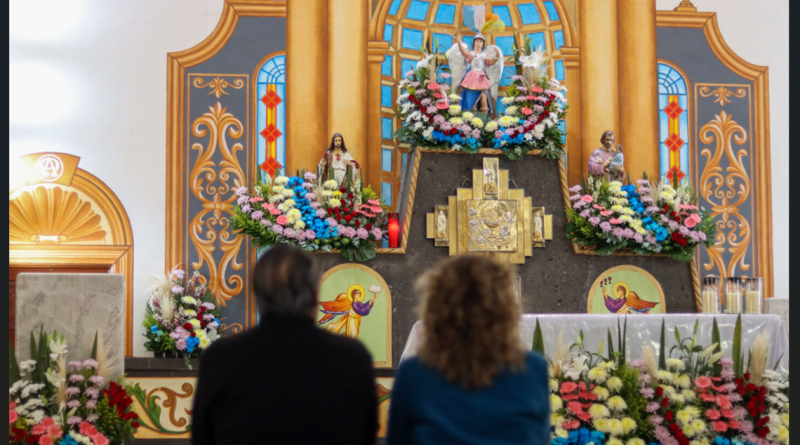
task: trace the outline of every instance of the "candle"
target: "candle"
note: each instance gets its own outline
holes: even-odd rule
[[[725,313],[733,314],[743,313],[742,301],[743,293],[742,295],[741,279],[737,277],[729,277],[726,279],[725,292],[725,303],[726,301]]]
[[[745,312],[749,314],[763,314],[763,278],[749,278],[745,280],[745,286],[746,290],[745,295]]]
[[[395,248],[399,247],[399,234],[400,230],[399,225],[399,221],[397,213],[390,213],[388,222],[389,248]]]
[[[719,307],[719,301],[717,291],[708,290],[702,292],[701,296],[702,306],[702,313],[708,313],[715,314],[720,312]]]

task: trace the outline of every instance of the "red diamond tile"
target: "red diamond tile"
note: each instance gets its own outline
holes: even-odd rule
[[[666,176],[669,181],[673,181],[673,180],[677,174],[678,181],[681,181],[685,176],[685,174],[676,167],[675,167],[671,169],[670,169],[666,175]]]
[[[265,162],[260,165],[261,169],[271,176],[271,177],[275,175],[275,172],[279,170],[283,167],[275,158],[270,156],[266,160]]]
[[[673,118],[673,119],[677,117],[684,111],[677,103],[678,102],[673,102],[666,106],[663,111],[667,114],[668,117]]]
[[[666,139],[664,143],[670,150],[675,151],[680,149],[684,145],[684,141],[680,137],[675,134],[672,134]]]
[[[265,104],[267,108],[274,108],[278,106],[283,100],[273,91],[268,91],[260,100]]]
[[[269,143],[275,142],[281,135],[282,137],[282,132],[275,127],[275,126],[271,124],[259,133],[266,139],[266,141]]]

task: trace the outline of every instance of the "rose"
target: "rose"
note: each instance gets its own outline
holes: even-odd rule
[[[685,219],[684,223],[687,228],[693,228],[702,221],[701,217],[697,214],[693,214],[691,215]]]

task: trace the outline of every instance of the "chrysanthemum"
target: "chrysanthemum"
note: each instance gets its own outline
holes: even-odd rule
[[[607,371],[599,367],[595,367],[590,370],[587,375],[590,380],[597,383],[604,383],[607,378]]]
[[[694,406],[688,406],[683,409],[693,418],[696,418],[700,416],[700,412],[698,408]]]
[[[555,435],[558,437],[563,438],[567,438],[569,435],[566,430],[562,429],[564,428],[557,427],[555,431]]]
[[[686,389],[690,388],[691,386],[691,380],[688,375],[684,374],[683,374],[675,380],[675,384],[680,387]]]
[[[593,419],[592,423],[593,423],[594,428],[598,431],[602,432],[607,433],[609,428],[609,420],[607,419]]]
[[[608,431],[612,436],[616,436],[624,434],[624,428],[621,420],[615,419],[609,419],[608,424]],[[610,440],[607,444],[611,444]]]
[[[626,417],[621,420],[623,429],[625,434],[627,434],[636,429],[637,425],[635,421],[631,418],[630,417]]]
[[[645,445],[645,441],[639,438],[632,438],[634,439],[630,439],[627,443],[627,445]]]
[[[608,399],[607,405],[613,410],[620,411],[626,409],[627,405],[625,401],[619,396],[614,396]]]
[[[691,422],[691,426],[697,433],[701,434],[706,431],[706,423],[699,419],[696,419]]]
[[[606,385],[609,390],[613,392],[618,392],[622,387],[622,381],[619,377],[613,376],[607,380]]]
[[[558,381],[554,379],[551,378],[549,381],[549,385],[550,391],[555,392],[559,391],[558,390]]]
[[[685,436],[691,438],[695,436],[697,432],[696,431],[690,424],[683,426],[682,430]]]
[[[554,394],[550,394],[550,402],[551,412],[555,412],[563,407],[563,403],[560,397]]]
[[[658,371],[657,372],[657,378],[661,381],[667,383],[672,383],[673,379],[673,374],[667,371],[660,370]]]
[[[612,438],[607,441],[607,445],[623,445],[623,442],[620,440],[616,438]]]
[[[588,412],[592,417],[597,419],[606,418],[610,415],[610,411],[603,404],[595,403],[589,408]]]
[[[692,416],[684,409],[678,411],[675,415],[677,421],[683,425],[687,425],[691,422],[692,418]]]
[[[682,360],[674,358],[671,358],[666,360],[666,365],[668,369],[681,371],[685,370],[685,364]]]
[[[592,392],[595,396],[597,396],[598,400],[606,400],[609,396],[609,391],[605,388],[598,386],[596,386]]]
[[[551,425],[561,425],[564,419],[563,416],[559,415],[555,413],[552,413],[551,416],[550,421],[551,419]]]

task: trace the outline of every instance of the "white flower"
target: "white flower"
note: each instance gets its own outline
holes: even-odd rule
[[[397,104],[399,104],[408,98],[411,95],[408,93],[404,93],[399,95],[396,101]]]
[[[681,371],[685,370],[685,363],[679,359],[671,358],[666,360],[666,365],[668,369],[676,370]]]
[[[462,145],[460,144],[454,144],[452,147],[452,151],[456,151],[461,149],[462,147]]]
[[[424,67],[426,67],[430,61],[433,57],[433,53],[424,57],[417,62],[416,66],[418,69]]]
[[[533,140],[534,136],[534,134],[532,133],[526,133],[524,134],[524,138],[526,141],[530,141]]]
[[[422,128],[425,125],[421,122],[416,122],[412,127],[414,131],[416,131]]]
[[[432,134],[434,130],[435,129],[431,126],[428,127],[428,128],[424,130],[422,134],[423,138],[428,139],[426,140],[431,140],[433,139]]]
[[[587,357],[580,355],[573,359],[568,369],[564,371],[564,375],[569,378],[575,380],[579,380],[581,372],[588,370],[588,367],[585,363]]]
[[[68,353],[67,349],[67,342],[63,339],[54,338],[50,341],[49,346],[51,354],[50,355],[53,360],[56,360],[59,355]]]
[[[541,58],[539,54],[535,52],[531,53],[533,54],[527,55],[523,55],[519,57],[520,62],[522,63],[523,67],[534,67],[532,68],[538,67],[540,62]]]
[[[503,113],[510,116],[515,114],[517,112],[518,108],[517,106],[508,106]]]
[[[448,95],[449,100],[454,101],[460,101],[461,97],[459,95],[452,93]]]
[[[458,105],[450,105],[450,106],[448,109],[448,113],[451,115],[456,115],[460,113],[461,111],[461,107]]]
[[[288,184],[289,178],[285,176],[278,176],[277,178],[276,176],[274,183],[277,185],[284,185]]]
[[[480,118],[474,117],[476,118],[472,118],[470,122],[474,127],[479,128],[483,128],[484,125],[482,120]]]
[[[485,130],[489,132],[493,132],[497,130],[498,126],[497,122],[495,121],[489,121],[485,126]]]
[[[498,120],[498,124],[503,127],[509,127],[516,124],[517,123],[517,119],[506,115],[504,116],[503,116]]]
[[[18,364],[20,372],[25,373],[31,371],[35,368],[36,362],[36,360],[27,360],[20,363]]]
[[[514,102],[515,99],[512,97],[505,97],[501,99],[501,103],[505,105],[507,105],[513,102]]]
[[[454,117],[448,120],[453,125],[463,125],[464,121],[460,118],[458,117]]]
[[[337,188],[338,184],[336,180],[332,179],[330,179],[324,183],[324,187],[327,189],[332,190],[336,188]]]

